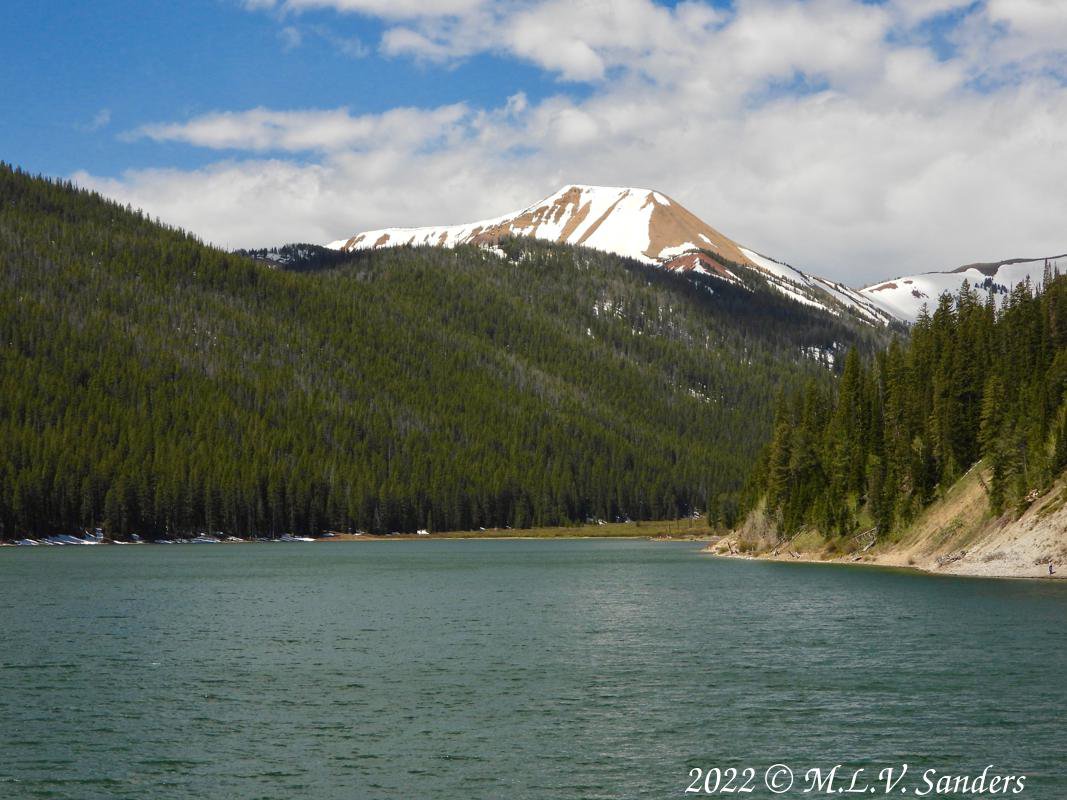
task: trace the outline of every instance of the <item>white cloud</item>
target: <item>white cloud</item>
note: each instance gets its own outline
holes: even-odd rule
[[[493,52],[518,57],[557,74],[563,81],[600,81],[609,68],[623,66],[638,68],[662,61],[673,49],[675,61],[694,53],[707,29],[725,18],[724,14],[703,3],[685,1],[672,10],[646,0],[515,0],[511,2],[483,3],[471,12],[450,20],[420,15],[384,32],[381,49],[389,55],[410,55],[436,61],[466,57],[479,52]]]
[[[1058,4],[1027,0],[972,6],[951,0],[900,0],[876,7],[851,0],[739,0],[731,13],[690,1],[668,10],[647,0],[518,1],[510,3],[452,3],[452,18],[417,13],[420,3],[398,3],[381,45],[387,52],[443,61],[485,51],[531,61],[566,81],[585,81],[593,88],[581,100],[562,93],[536,102],[517,92],[497,109],[455,105],[358,116],[344,109],[227,111],[138,129],[137,136],[250,154],[197,170],[140,170],[110,180],[81,173],[77,179],[227,246],[262,245],[297,240],[328,241],[378,226],[452,223],[493,216],[531,203],[568,182],[647,186],[665,191],[733,238],[755,249],[858,285],[897,274],[1017,255],[1031,256],[1067,250],[1061,190],[1067,180],[1067,88],[1048,71],[1063,60]],[[952,10],[963,19],[951,34],[958,51],[947,61],[906,34],[914,25]],[[338,0],[330,5],[370,14],[375,3]],[[294,154],[285,158],[255,158],[255,153]]]
[[[431,110],[399,108],[380,114],[352,116],[347,109],[280,111],[258,108],[241,112],[219,112],[207,114],[182,123],[150,124],[126,134],[127,139],[146,138],[162,142],[175,141],[213,149],[234,149],[252,151],[321,151],[330,152],[347,149],[392,148],[415,148],[448,136],[468,113],[463,105],[450,105]]]
[[[966,9],[974,4],[974,0],[891,0],[889,7],[892,13],[906,26],[913,25],[940,15],[956,12]]]
[[[363,58],[369,55],[371,51],[358,37],[348,37],[340,35],[326,25],[286,25],[279,30],[278,35],[282,45],[282,51],[286,53],[293,51],[308,42],[318,40],[317,44],[321,43],[349,58]]]
[[[288,52],[299,47],[302,43],[303,37],[300,31],[296,28],[292,26],[286,26],[279,31],[279,37],[282,42],[282,47],[283,51]]]
[[[331,8],[342,13],[354,13],[391,18],[452,16],[470,13],[485,4],[485,0],[245,0],[245,6],[251,10],[276,9],[283,11],[296,12],[316,9]]]
[[[1067,6],[1058,0],[988,0],[966,17],[949,38],[959,50],[959,59],[967,64],[975,79],[987,85],[1041,81],[1053,76],[1061,83],[1067,80]]]
[[[987,13],[993,21],[1006,23],[1013,32],[1023,35],[1036,36],[1050,40],[1062,40],[1067,30],[1067,7],[1059,0],[988,0]]]
[[[406,28],[394,28],[385,32],[382,39],[382,51],[389,55],[398,56],[407,55],[431,61],[444,61],[456,57],[459,53],[456,49],[434,40],[416,31]]]
[[[111,121],[111,111],[107,108],[102,108],[94,114],[93,118],[87,123],[76,125],[77,129],[87,132],[95,132],[107,127]]]

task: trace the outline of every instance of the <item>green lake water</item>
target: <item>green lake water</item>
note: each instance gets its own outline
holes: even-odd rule
[[[697,554],[700,545],[578,540],[574,541],[455,541],[9,549],[0,550],[0,798],[172,798],[358,800],[365,798],[682,798],[693,767],[767,767],[780,761],[800,773],[808,767],[909,765],[911,771],[978,773],[989,763],[1005,774],[1026,774],[1025,798],[1067,798],[1067,586],[1036,582],[951,579],[875,569],[719,560]],[[760,785],[749,797],[771,797]]]

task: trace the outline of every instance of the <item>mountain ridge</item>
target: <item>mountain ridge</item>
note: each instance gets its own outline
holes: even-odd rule
[[[1016,286],[1029,280],[1032,286],[1045,282],[1046,273],[1055,274],[1067,259],[1067,255],[1034,258],[1014,258],[991,262],[982,262],[963,265],[952,270],[927,272],[902,276],[871,284],[858,291],[880,307],[907,323],[915,323],[925,305],[932,314],[942,294],[958,294],[965,280],[980,291],[991,291],[998,307]]]
[[[454,247],[460,244],[475,244],[490,248],[507,236],[522,236],[595,249],[633,259],[673,272],[705,274],[729,282],[744,283],[743,274],[755,275],[792,300],[837,314],[849,314],[868,324],[885,326],[916,321],[923,305],[934,306],[943,292],[957,293],[965,279],[978,288],[992,289],[999,302],[1016,285],[1028,279],[1035,284],[1049,261],[1054,269],[1067,254],[1035,258],[1014,258],[963,265],[950,270],[926,272],[877,281],[859,289],[811,274],[735,241],[696,216],[675,199],[656,189],[568,184],[538,202],[514,212],[476,222],[448,225],[372,229],[329,243],[326,247],[349,252],[400,246],[429,246]]]
[[[742,272],[757,276],[774,289],[799,303],[818,307],[834,314],[850,314],[869,324],[889,326],[896,317],[846,284],[815,276],[742,245],[709,225],[668,195],[655,189],[568,184],[540,201],[515,212],[475,222],[451,225],[374,229],[331,242],[327,247],[348,252],[399,246],[427,246],[454,247],[462,243],[491,247],[507,236],[523,236],[604,251],[672,271],[711,275],[726,282],[744,283]]]

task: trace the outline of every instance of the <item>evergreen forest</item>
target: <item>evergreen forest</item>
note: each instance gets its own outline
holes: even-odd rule
[[[992,289],[983,295],[965,283],[958,296],[943,295],[931,313],[925,308],[906,341],[895,341],[872,360],[850,352],[837,384],[815,381],[779,401],[772,438],[753,474],[743,502],[747,510],[763,507],[787,536],[809,527],[828,537],[843,536],[871,526],[880,537],[902,528],[976,465],[993,513],[1021,513],[1067,466],[1067,277],[1053,272],[1047,264],[1040,286],[1024,283],[1013,288],[998,309]]]
[[[728,525],[738,516],[741,489],[773,427],[774,398],[808,384],[810,397],[829,398],[835,375],[819,353],[874,353],[883,342],[878,331],[790,301],[761,285],[732,286],[712,278],[679,276],[602,253],[526,240],[502,241],[500,249],[396,249],[353,255],[300,246],[285,252],[229,253],[95,194],[2,165],[0,183],[0,538],[41,535],[101,526],[112,536],[170,537],[204,531],[248,536],[362,530],[374,533],[563,524],[592,520],[675,518],[699,510]],[[985,409],[990,392],[1024,404],[1016,370],[1031,377],[1034,358],[1051,364],[1052,294],[1038,300],[1020,296],[996,327],[981,306],[939,310],[921,329],[911,350],[898,345],[869,370],[851,362],[842,384],[868,404],[883,396],[884,370],[903,370],[922,346],[925,369],[945,370],[944,358],[968,360],[1028,337],[1025,364],[1004,351],[1001,383],[993,385],[979,361],[969,362],[965,387],[938,388],[930,402],[952,399],[951,414],[983,420],[981,432],[922,444],[922,463],[959,471],[994,441],[1003,450],[1004,502],[1015,495],[1019,470],[1013,436],[1045,436],[1048,430],[1015,429],[1009,406]],[[862,457],[848,450],[845,480],[853,496],[872,480],[871,454],[899,444],[864,434]],[[943,356],[944,339],[965,339],[956,326],[981,326],[980,350]],[[1045,385],[1041,425],[1056,423],[1053,385]],[[925,425],[930,409],[908,407],[908,424]],[[906,479],[889,470],[897,450],[885,459],[883,486]],[[912,493],[925,496],[938,476],[924,473]]]

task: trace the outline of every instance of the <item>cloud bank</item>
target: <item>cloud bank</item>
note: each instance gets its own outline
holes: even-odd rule
[[[141,169],[110,178],[81,173],[75,179],[226,246],[259,246],[292,241],[329,241],[374,227],[453,223],[494,216],[532,203],[568,182],[656,188],[672,196],[728,235],[776,258],[858,285],[898,274],[1011,256],[1034,256],[1067,250],[1064,206],[1067,166],[1067,8],[1055,0],[892,0],[876,6],[851,0],[738,0],[729,11],[692,1],[668,8],[646,0],[449,0],[442,2],[363,0],[251,0],[249,9],[274,8],[282,29],[311,7],[381,18],[380,55],[417,59],[433,70],[484,52],[533,64],[559,79],[559,93],[534,103],[519,91],[497,109],[461,104],[359,115],[345,108],[232,110],[145,125],[125,136],[218,150],[218,160],[200,170]]]

